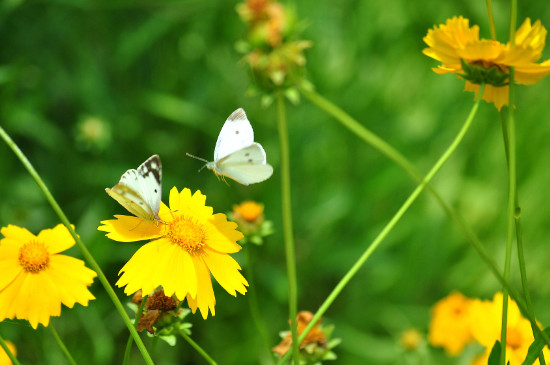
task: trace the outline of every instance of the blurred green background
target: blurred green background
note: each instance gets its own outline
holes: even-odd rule
[[[279,341],[278,332],[287,328],[288,313],[286,272],[281,227],[279,152],[275,107],[261,108],[259,99],[246,96],[251,81],[235,45],[247,30],[235,11],[236,1],[100,0],[66,0],[44,1],[4,0],[0,3],[0,123],[32,161],[113,285],[120,269],[141,244],[110,242],[97,228],[100,221],[126,211],[105,193],[126,169],[134,168],[155,152],[162,157],[165,202],[172,187],[200,189],[216,212],[229,212],[233,205],[249,198],[264,203],[266,218],[273,221],[277,232],[261,246],[252,246],[256,284],[261,310],[274,345]],[[438,76],[430,70],[438,64],[421,53],[426,30],[454,15],[462,15],[481,27],[481,37],[490,38],[484,1],[322,1],[316,0],[291,3],[307,25],[302,38],[313,41],[313,48],[307,51],[307,76],[317,90],[400,150],[423,171],[427,171],[454,137],[470,110],[474,94],[462,92],[463,83],[450,75]],[[423,194],[325,315],[324,322],[337,325],[334,335],[344,341],[336,350],[339,364],[467,364],[478,349],[471,349],[458,360],[446,358],[440,349],[424,348],[409,354],[399,345],[399,335],[412,327],[426,333],[431,305],[454,289],[472,297],[491,298],[501,287],[430,195]],[[299,309],[314,311],[416,186],[409,176],[305,99],[297,106],[288,105],[294,222],[299,286]],[[473,126],[461,146],[434,180],[434,186],[464,215],[498,263],[503,263],[506,228],[507,175],[498,113],[492,105],[483,103]],[[544,326],[550,324],[549,247],[550,225],[550,124],[547,101],[550,79],[517,90],[518,178],[529,278],[537,315]],[[121,364],[128,333],[97,279],[91,289],[97,299],[87,307],[63,308],[62,317],[52,319],[79,364]],[[238,107],[244,107],[275,171],[271,180],[247,188],[234,182],[224,185],[209,171],[196,172],[203,164],[184,155],[188,152],[211,160],[218,131],[229,114]],[[194,339],[221,364],[261,364],[262,344],[251,321],[246,296],[232,297],[216,284],[216,316],[204,321],[198,313],[192,317]],[[35,232],[58,225],[58,220],[31,178],[6,146],[0,146],[0,225],[17,224]],[[28,364],[59,364],[65,361],[49,332],[41,327],[35,332],[24,321],[3,321],[0,334],[17,345],[21,361]],[[188,344],[180,340],[174,349],[160,342],[152,356],[160,364],[198,364],[204,362]],[[550,8],[541,1],[520,3],[518,25],[528,16],[550,27]],[[508,2],[494,1],[498,39],[508,40]],[[132,364],[143,363],[134,347]],[[519,285],[515,260],[512,281]],[[128,300],[120,288],[116,290],[122,300]],[[68,253],[81,258],[76,247]],[[234,256],[244,264],[243,252]]]

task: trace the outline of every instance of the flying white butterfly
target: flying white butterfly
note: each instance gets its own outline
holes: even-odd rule
[[[136,169],[129,169],[122,175],[119,182],[110,189],[106,188],[106,192],[130,212],[140,218],[147,221],[157,221],[160,219],[158,215],[160,209],[161,195],[162,165],[159,156],[155,154],[149,158]]]
[[[244,185],[262,182],[270,177],[273,172],[273,167],[266,162],[266,154],[262,146],[258,143],[254,141],[254,133],[251,125],[243,109],[239,108],[228,117],[219,134],[215,148],[214,155],[214,161],[210,162],[187,153],[188,156],[196,158],[205,162],[207,168],[213,170],[216,175],[226,176]]]

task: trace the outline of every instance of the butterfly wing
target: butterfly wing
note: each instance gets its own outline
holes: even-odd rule
[[[233,152],[216,163],[213,167],[216,174],[226,176],[244,185],[262,182],[270,177],[273,172],[273,167],[266,163],[266,155],[264,149],[259,143],[253,142],[251,145]]]
[[[141,193],[150,208],[157,218],[160,208],[162,189],[162,165],[159,156],[155,154],[138,167],[137,171],[138,175],[138,182],[140,186]]]
[[[252,127],[246,116],[245,111],[241,108],[239,108],[228,117],[221,130],[218,137],[214,153],[214,163],[220,160],[234,152],[252,144],[254,141],[254,135]]]
[[[118,184],[109,190],[107,187],[106,192],[130,212],[140,218],[150,221],[158,219],[158,213],[160,209],[161,191],[161,165],[159,155],[153,155],[136,169],[127,170],[122,176]]]

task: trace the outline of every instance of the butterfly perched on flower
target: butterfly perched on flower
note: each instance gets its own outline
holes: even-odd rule
[[[136,169],[129,169],[122,175],[118,183],[110,189],[106,188],[106,192],[131,213],[145,221],[160,221],[159,214],[162,190],[161,186],[162,174],[162,166],[159,156],[155,154],[149,158]]]

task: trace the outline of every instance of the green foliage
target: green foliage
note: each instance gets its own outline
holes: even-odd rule
[[[274,106],[262,109],[260,98],[247,97],[251,82],[235,46],[246,30],[235,10],[236,1],[192,0],[81,0],[29,1],[9,0],[0,2],[0,123],[28,156],[50,188],[112,284],[120,269],[138,248],[140,243],[114,243],[97,230],[100,221],[126,212],[103,191],[115,184],[126,169],[135,167],[155,152],[161,156],[164,170],[164,202],[171,187],[200,189],[216,212],[224,212],[246,198],[264,203],[266,219],[273,221],[274,234],[263,239],[263,246],[254,246],[255,288],[264,321],[275,344],[279,330],[288,329],[287,286],[281,226],[279,155]],[[313,43],[307,51],[307,78],[320,92],[405,154],[422,172],[428,169],[449,143],[470,109],[474,93],[463,93],[463,82],[452,76],[437,76],[429,69],[437,63],[421,54],[427,29],[453,15],[461,14],[478,24],[486,24],[485,3],[479,1],[413,2],[402,0],[387,2],[341,0],[337,4],[311,0],[296,2],[296,14],[308,24],[303,37]],[[288,106],[293,207],[300,310],[315,310],[416,185],[405,173],[290,89],[286,97],[296,103]],[[325,315],[323,322],[336,324],[334,335],[343,341],[334,351],[340,364],[404,364],[396,337],[407,328],[427,329],[431,305],[454,289],[471,296],[490,298],[500,285],[433,199],[427,194],[419,199]],[[434,180],[433,186],[467,219],[498,263],[502,262],[506,222],[507,175],[498,114],[493,106],[484,103],[464,143]],[[550,179],[550,126],[546,101],[550,96],[547,78],[534,86],[517,88],[518,181],[529,281],[537,315],[542,323],[550,323],[548,245],[550,234],[550,197],[547,186]],[[96,298],[88,307],[63,308],[61,318],[52,318],[60,335],[79,364],[121,364],[128,332],[99,283],[90,288]],[[223,184],[184,153],[211,159],[217,134],[227,116],[239,106],[245,109],[276,173],[266,183],[245,187],[234,182]],[[193,339],[220,363],[269,364],[261,355],[263,343],[250,318],[246,296],[231,297],[216,283],[216,316],[204,321],[198,313],[185,318],[193,323]],[[18,224],[36,233],[59,222],[38,189],[8,148],[0,145],[0,226]],[[64,362],[48,330],[32,331],[24,321],[3,321],[0,333],[19,348],[19,359],[26,364],[56,364]],[[204,360],[182,340],[173,348],[160,341],[151,354],[158,364],[197,364]],[[543,2],[521,2],[519,14],[550,26],[550,8]],[[506,41],[508,18],[507,4],[494,3],[497,35]],[[458,361],[435,349],[430,363],[454,364]],[[130,364],[142,362],[134,347]],[[246,273],[244,253],[235,255]],[[120,288],[116,291],[122,301],[128,300]],[[466,353],[464,363],[478,354]],[[75,247],[67,253],[81,257]],[[153,340],[143,338],[150,349]],[[487,26],[480,31],[488,38]]]

